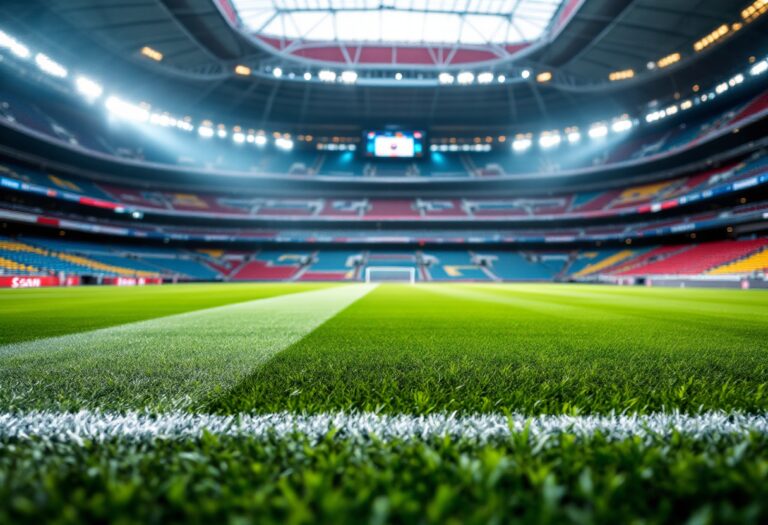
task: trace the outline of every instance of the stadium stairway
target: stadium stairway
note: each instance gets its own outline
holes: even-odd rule
[[[473,262],[471,254],[466,251],[435,251],[425,255],[436,258],[436,263],[431,265],[427,269],[427,274],[431,281],[488,281],[499,280],[499,278],[485,268],[477,265]]]
[[[589,263],[585,265],[580,264],[582,258],[577,259],[572,266],[577,268],[576,272],[571,274],[572,277],[577,278],[585,277],[599,273],[620,263],[636,255],[636,252],[632,250],[620,250],[622,251],[605,253],[595,252],[589,252],[585,253],[583,259],[596,259],[595,262]]]
[[[350,265],[352,259],[358,257],[361,261],[363,256],[360,252],[351,251],[319,250],[312,255],[312,262],[300,270],[294,280],[301,281],[337,281],[352,280],[356,278],[356,265]]]
[[[611,268],[607,273],[611,275],[625,275],[624,272],[630,271],[635,268],[642,266],[650,262],[658,261],[670,256],[680,253],[688,249],[690,246],[678,245],[658,247],[632,258],[623,263]]]

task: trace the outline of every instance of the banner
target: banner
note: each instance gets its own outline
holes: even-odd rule
[[[137,278],[125,277],[106,277],[102,279],[101,284],[107,285],[124,286],[138,286],[154,284],[157,285],[162,284],[162,278],[147,278],[141,277]]]
[[[35,288],[53,286],[60,286],[60,280],[58,277],[50,276],[0,276],[0,288]],[[75,285],[79,284],[79,278],[76,278],[78,283],[67,283],[67,285]]]

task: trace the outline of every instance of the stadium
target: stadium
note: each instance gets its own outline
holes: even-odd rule
[[[4,0],[0,5],[0,523],[617,523],[756,524],[768,522],[768,44],[768,0],[134,0]]]

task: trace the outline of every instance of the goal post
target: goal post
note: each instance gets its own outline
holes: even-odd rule
[[[416,268],[412,267],[396,267],[392,266],[386,267],[366,267],[365,272],[365,283],[394,282],[415,284],[416,280]]]

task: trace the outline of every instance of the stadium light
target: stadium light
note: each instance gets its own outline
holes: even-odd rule
[[[399,72],[395,74],[395,79],[398,80],[398,81],[403,79],[403,74]]]
[[[293,150],[294,145],[293,140],[287,138],[281,137],[275,138],[275,146],[280,149],[287,151]]]
[[[177,120],[177,122],[176,127],[181,130],[186,132],[190,132],[194,130],[194,126],[191,122],[191,117],[186,117],[182,120]]]
[[[218,128],[216,134],[219,138],[223,139],[227,137],[228,133],[225,126],[222,124],[218,126]]]
[[[581,139],[581,134],[577,129],[573,129],[571,130],[567,130],[567,139],[570,144],[574,144],[579,142]]]
[[[15,55],[20,58],[25,59],[29,58],[30,54],[31,54],[28,48],[17,40],[6,33],[0,30],[0,48],[4,48],[10,50]]]
[[[531,71],[527,69],[525,69],[521,72],[521,76],[523,79],[527,79],[530,78],[531,74]]]
[[[551,72],[547,71],[544,72],[540,73],[536,76],[536,78],[537,82],[541,83],[545,83],[549,82],[552,78],[553,76]]]
[[[204,124],[198,127],[198,133],[201,137],[206,138],[210,138],[214,136],[214,130],[211,126],[210,124]]]
[[[768,71],[768,61],[762,60],[753,65],[750,71],[750,76],[757,76],[762,74]]]
[[[164,55],[160,52],[148,46],[144,46],[140,51],[141,54],[146,57],[158,62],[162,60]]]
[[[512,143],[512,147],[513,151],[518,152],[523,152],[527,150],[531,147],[532,143],[531,139],[530,134],[525,135],[517,135],[515,139]]]
[[[276,78],[281,78],[283,74],[283,70],[279,67],[275,67],[272,71],[273,76]]]
[[[138,122],[146,122],[149,120],[150,114],[146,108],[139,105],[132,104],[122,100],[117,97],[111,96],[106,100],[105,105],[110,112],[121,118]]]
[[[636,75],[633,69],[626,69],[624,70],[616,71],[609,73],[609,81],[613,82],[631,79]]]
[[[650,123],[655,122],[659,120],[665,116],[665,115],[664,111],[654,111],[647,114],[646,113],[645,119],[647,123]]]
[[[479,84],[488,84],[492,82],[494,78],[494,74],[490,72],[485,72],[478,74],[477,79],[477,80]]]
[[[354,71],[349,70],[341,72],[341,81],[346,84],[355,84],[358,78],[358,74]]]
[[[236,74],[243,76],[250,76],[252,71],[250,67],[243,65],[237,65],[234,70]]]
[[[87,99],[92,101],[99,98],[103,93],[103,89],[101,85],[86,77],[82,76],[78,76],[75,81],[77,91]]]
[[[673,53],[666,56],[657,61],[656,65],[660,68],[664,68],[668,67],[673,64],[679,62],[681,59],[681,53]]]
[[[457,76],[457,82],[462,85],[466,85],[470,84],[474,81],[475,77],[472,72],[460,72]]]
[[[454,77],[453,75],[449,73],[444,72],[439,74],[438,79],[439,83],[442,84],[452,84],[454,81]]]
[[[328,82],[336,82],[337,75],[334,71],[328,70],[322,70],[318,74],[319,81]]]
[[[163,127],[177,127],[177,121],[178,120],[166,113],[152,113],[150,116],[149,122],[154,125],[157,125]]]
[[[306,81],[310,81],[312,78],[312,74],[309,72],[305,72],[303,76],[304,80]]]
[[[502,74],[500,74],[497,78],[497,82],[500,83],[504,83],[506,80],[506,76]]]
[[[246,140],[246,135],[242,131],[240,128],[235,128],[232,138],[234,143],[239,144],[243,144]]]
[[[560,145],[561,141],[561,137],[559,132],[543,132],[539,138],[539,146],[543,149],[548,149],[553,148]]]
[[[604,124],[599,123],[592,125],[588,131],[589,138],[596,139],[606,137],[608,133],[608,127]]]
[[[665,115],[667,116],[671,116],[677,114],[679,108],[675,105],[674,105],[667,107],[664,111]]]
[[[40,70],[49,75],[59,78],[66,78],[68,74],[67,68],[56,62],[46,55],[42,53],[37,53],[35,57],[35,62]]]
[[[744,82],[744,78],[743,74],[737,74],[728,81],[728,83],[730,87],[734,87]]]
[[[266,136],[262,135],[256,135],[254,139],[254,142],[256,146],[261,147],[265,146],[267,144],[267,140]]]
[[[715,89],[715,91],[718,95],[723,93],[727,91],[729,88],[727,81],[722,83],[718,84]]]
[[[633,121],[626,117],[621,117],[613,122],[611,128],[613,132],[619,133],[629,131],[633,126]]]

